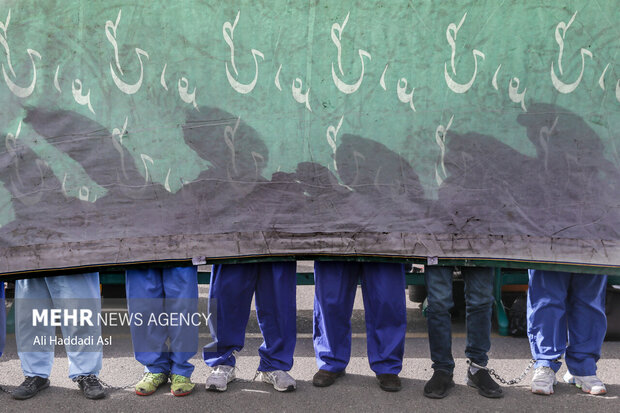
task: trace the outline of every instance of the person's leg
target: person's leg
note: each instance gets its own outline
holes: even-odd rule
[[[54,354],[54,345],[49,343],[51,337],[55,337],[55,327],[49,323],[38,323],[35,327],[31,309],[37,309],[43,311],[52,308],[53,304],[44,278],[36,278],[17,280],[15,286],[15,331],[18,354],[23,372],[26,377],[38,376],[48,378],[52,369]],[[47,340],[46,344],[33,345],[37,337],[41,337]]]
[[[452,374],[455,366],[451,350],[452,337],[451,336],[451,319],[450,310],[454,305],[452,296],[453,268],[444,266],[425,266],[425,280],[427,291],[427,320],[431,360],[433,360],[432,369],[443,371],[450,375]]]
[[[348,364],[351,352],[351,319],[359,272],[359,264],[352,262],[326,261],[315,261],[314,267],[315,273],[315,289],[313,339],[317,365],[320,370],[336,373],[343,372]]]
[[[576,376],[591,376],[596,375],[596,364],[600,357],[601,349],[604,339],[607,326],[607,321],[605,313],[605,296],[607,281],[607,275],[583,274],[572,274],[568,298],[567,318],[568,324],[568,338],[569,344],[566,350],[566,362],[569,372]]]
[[[488,362],[488,352],[492,343],[490,339],[491,329],[492,314],[494,299],[493,294],[494,272],[494,268],[465,267],[461,267],[462,272],[465,284],[466,320],[467,340],[466,344],[465,355],[473,362],[479,366],[485,367]]]
[[[607,275],[583,274],[572,274],[568,297],[567,311],[568,331],[568,338],[569,344],[566,350],[566,362],[568,370],[564,377],[565,382],[574,384],[584,392],[596,395],[606,394],[606,388],[604,384],[596,375],[596,364],[599,359],[607,325],[605,310],[605,298],[607,279]]]
[[[135,358],[145,367],[145,372],[156,374],[170,374],[171,363],[166,342],[167,338],[167,328],[156,324],[152,324],[148,322],[151,315],[157,317],[165,311],[164,304],[164,291],[162,269],[158,268],[151,268],[147,269],[131,269],[126,271],[126,294],[129,314],[132,320],[140,316],[141,322],[130,322],[130,329]]]
[[[256,308],[258,321],[264,340],[259,349],[260,358],[259,371],[273,371],[278,370],[289,371],[293,364],[293,357],[296,341],[296,262],[286,262],[264,263],[259,264],[259,275],[256,288]]]
[[[533,359],[536,360],[535,368],[548,367],[557,372],[561,365],[560,359],[566,351],[567,341],[567,317],[566,319],[568,289],[570,284],[570,273],[553,271],[529,270],[529,279],[527,305],[528,335]]]
[[[198,290],[197,267],[193,266],[168,268],[163,270],[163,277],[166,311],[169,315],[173,313],[192,315],[198,312]],[[196,353],[198,346],[198,325],[169,326],[166,333],[170,339],[170,345],[171,373],[187,377],[191,377],[194,367],[189,361]]]
[[[466,267],[461,268],[465,284],[466,318],[467,340],[465,352],[471,363],[467,372],[467,384],[477,389],[480,395],[490,398],[503,398],[503,392],[500,386],[492,379],[487,368],[488,360],[488,354],[491,344],[490,336],[491,332],[491,322],[494,299],[493,293],[494,277],[494,268]]]
[[[245,331],[249,317],[252,298],[256,287],[258,269],[256,264],[225,264],[213,266],[209,296],[209,306],[212,311],[210,319],[216,318],[215,326],[211,325],[211,330],[214,341],[203,348],[203,359],[208,366],[213,367],[220,365],[235,366],[235,358],[234,353],[239,351],[244,347]]]
[[[69,378],[73,379],[79,376],[87,376],[91,375],[98,376],[102,366],[102,344],[96,343],[101,336],[101,325],[97,320],[101,311],[101,303],[99,273],[89,273],[49,277],[45,278],[55,308],[65,308],[75,306],[90,309],[93,315],[92,326],[87,323],[75,326],[65,321],[61,328],[64,337],[77,337],[84,338],[93,337],[93,344],[84,346],[66,346],[67,354],[69,361]]]
[[[367,348],[370,367],[377,375],[386,374],[399,374],[402,368],[405,341],[406,327],[405,274],[404,265],[393,263],[361,263],[363,270],[361,281],[365,313],[367,336]]]

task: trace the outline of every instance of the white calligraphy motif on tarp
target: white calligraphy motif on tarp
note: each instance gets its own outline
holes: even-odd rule
[[[183,76],[178,82],[178,90],[180,98],[186,103],[191,103],[196,110],[199,111],[196,101],[195,95],[196,91],[196,86],[191,93],[188,93],[189,88],[189,84],[188,80]]]
[[[234,128],[227,124],[224,131],[224,140],[231,152],[231,160],[233,171],[236,177],[239,173],[236,164],[235,138],[237,129],[238,129],[240,122],[240,117],[237,118]],[[232,180],[230,173],[227,167],[228,177]]]
[[[121,159],[121,168],[124,178],[128,179],[125,166],[125,160],[124,158],[125,152],[122,146],[123,137],[126,133],[127,126],[128,122],[128,117],[126,117],[121,131],[117,128],[114,128],[112,132],[112,142],[114,147],[120,155]]]
[[[149,156],[145,154],[141,154],[140,156],[143,163],[143,165],[145,169],[145,184],[148,183],[149,179],[149,171],[146,161],[147,163],[147,161],[151,163],[151,165],[154,165],[154,160]]]
[[[413,87],[410,93],[406,92],[408,81],[404,78],[400,78],[397,84],[397,96],[400,101],[404,103],[409,103],[410,108],[415,112],[416,111],[415,107],[413,103],[413,96],[415,89]]]
[[[509,97],[511,101],[516,103],[520,103],[522,108],[524,112],[528,112],[527,111],[524,100],[525,94],[528,88],[526,88],[520,93],[518,93],[518,89],[520,84],[520,82],[518,78],[515,77],[510,80],[509,87]]]
[[[335,155],[337,150],[337,146],[336,141],[338,133],[343,123],[344,114],[339,121],[337,126],[330,125],[327,130],[326,135],[327,141],[332,150],[333,154],[333,165],[336,172],[338,171],[336,159]]]
[[[332,63],[332,78],[336,86],[342,93],[351,94],[358,90],[363,80],[365,68],[364,57],[366,57],[371,61],[371,55],[366,51],[358,48],[358,52],[361,63],[361,73],[359,78],[354,84],[349,84],[341,80],[339,76],[336,73],[333,62]],[[344,72],[342,66],[342,48],[341,43],[342,37],[342,33],[348,21],[350,13],[348,13],[342,25],[335,23],[332,25],[331,32],[331,38],[338,51],[338,66],[341,76],[344,76]]]
[[[502,66],[501,63],[496,70],[492,79],[492,85],[495,90],[498,90],[497,79],[498,74]]]
[[[592,53],[588,50],[584,48],[581,48],[581,59],[582,57],[581,71],[576,81],[572,83],[565,83],[560,80],[555,73],[554,63],[552,60],[550,72],[552,83],[559,92],[565,94],[573,92],[581,82],[585,68],[585,56],[593,57]],[[564,41],[566,33],[576,18],[577,12],[571,17],[568,23],[562,22],[558,23],[555,30],[555,40],[559,46],[558,63],[558,68],[560,75],[563,75],[562,60],[564,49]]]
[[[610,65],[609,62],[604,69],[599,79],[599,85],[602,90],[605,90],[604,78],[607,71]]]
[[[620,81],[619,79],[616,85],[616,97],[619,102],[620,102]]]
[[[228,62],[225,62],[226,72],[227,78],[232,88],[239,93],[244,94],[250,93],[254,88],[257,82],[258,76],[258,63],[257,56],[264,60],[264,55],[259,51],[255,49],[250,49],[253,56],[255,65],[255,75],[253,80],[248,84],[241,83],[234,78],[229,69]],[[222,29],[223,36],[230,49],[230,62],[235,75],[238,76],[238,71],[236,67],[234,57],[235,53],[233,40],[234,38],[234,31],[240,16],[240,11],[238,11],[234,23],[225,22]]]
[[[389,64],[386,64],[386,65],[380,79],[380,86],[385,90],[387,90],[385,82],[385,75],[387,71]]]
[[[167,91],[168,91],[168,87],[166,83],[165,76],[166,69],[167,67],[167,63],[166,63],[163,68],[160,78],[160,83],[163,88]]]
[[[90,111],[95,115],[95,112],[92,107],[90,100],[90,88],[86,94],[82,94],[83,86],[81,80],[75,79],[72,85],[72,93],[74,98],[77,103],[83,106],[87,106]]]
[[[32,94],[36,85],[37,79],[37,72],[34,57],[41,59],[41,55],[35,50],[31,49],[27,49],[28,54],[33,68],[33,77],[29,86],[25,87],[18,86],[10,77],[7,73],[3,62],[2,69],[5,82],[10,91],[16,96],[22,98],[26,98]],[[5,23],[0,22],[0,29],[3,33],[0,33],[0,43],[4,48],[7,59],[7,64],[11,74],[14,78],[16,75],[11,60],[11,54],[7,38],[7,31],[10,21],[11,11],[10,8]]]
[[[56,90],[60,93],[62,93],[62,91],[60,87],[59,81],[58,79],[60,66],[57,66],[54,78],[54,86]]]
[[[465,93],[471,88],[477,76],[478,61],[477,57],[481,57],[484,61],[485,57],[485,54],[475,48],[472,52],[474,59],[474,72],[470,81],[464,84],[461,84],[454,81],[448,72],[447,65],[447,61],[444,66],[444,75],[446,83],[451,90],[456,93]],[[446,31],[446,37],[451,49],[451,64],[452,74],[456,76],[455,60],[456,48],[456,41],[458,32],[466,19],[467,14],[466,12],[457,27],[454,23],[450,23]]]
[[[435,177],[437,183],[440,187],[444,180],[447,176],[444,160],[445,156],[445,141],[446,135],[452,124],[455,115],[452,115],[447,125],[447,126],[440,125],[436,128],[435,137],[437,143],[440,149],[440,158],[438,163],[435,167]],[[439,167],[441,167],[441,172],[439,171]]]
[[[313,111],[310,106],[309,99],[310,88],[307,89],[306,93],[301,92],[303,86],[303,82],[300,78],[296,78],[292,84],[292,95],[295,100],[299,103],[305,103],[306,108],[311,112]]]
[[[171,168],[169,168],[169,169],[166,176],[165,180],[164,187],[168,192],[172,192],[171,189],[169,182],[170,172],[171,174]]]
[[[282,91],[282,87],[281,86],[279,77],[281,72],[282,66],[282,64],[281,63],[274,79],[274,83],[277,88],[281,91]]]
[[[139,48],[134,48],[140,64],[140,75],[138,81],[133,84],[129,84],[120,79],[116,72],[111,62],[110,65],[110,71],[113,80],[118,89],[127,94],[135,94],[140,88],[143,82],[144,70],[142,55],[148,59],[150,58],[147,52]],[[121,77],[124,73],[120,64],[118,52],[118,45],[116,39],[116,31],[120,22],[122,10],[119,9],[119,12],[115,23],[109,20],[105,23],[105,33],[108,40],[112,45],[114,49],[114,55],[116,70],[120,73]]]

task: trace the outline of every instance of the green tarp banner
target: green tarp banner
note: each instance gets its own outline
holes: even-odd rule
[[[620,9],[616,1],[441,1],[274,0],[269,2],[198,0],[177,1],[1,0],[0,5],[0,129],[5,144],[0,151],[0,273],[83,266],[199,258],[324,254],[567,263],[620,268],[620,61]]]

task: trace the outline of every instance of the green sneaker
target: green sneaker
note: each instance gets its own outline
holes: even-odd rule
[[[175,396],[179,397],[188,395],[194,390],[195,384],[191,382],[190,378],[181,375],[173,374],[171,376],[171,393]]]
[[[153,394],[157,389],[160,385],[167,383],[168,379],[168,375],[163,373],[153,373],[147,372],[140,381],[136,384],[135,389],[135,394],[142,396],[147,396]]]

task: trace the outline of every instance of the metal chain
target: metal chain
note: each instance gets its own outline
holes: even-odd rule
[[[124,390],[130,388],[135,387],[137,384],[142,378],[132,384],[127,385],[123,386],[114,386],[110,385],[102,380],[101,378],[98,378],[100,383],[106,388],[110,390],[111,391],[117,391]]]
[[[8,394],[12,394],[12,391],[8,390],[1,386],[0,387],[0,392],[2,392]]]
[[[494,369],[488,369],[489,374],[496,378],[499,381],[503,384],[508,385],[513,385],[518,383],[522,381],[526,376],[535,363],[535,359],[531,359],[527,367],[525,369],[521,374],[521,375],[514,379],[510,380],[506,380],[496,373]]]

